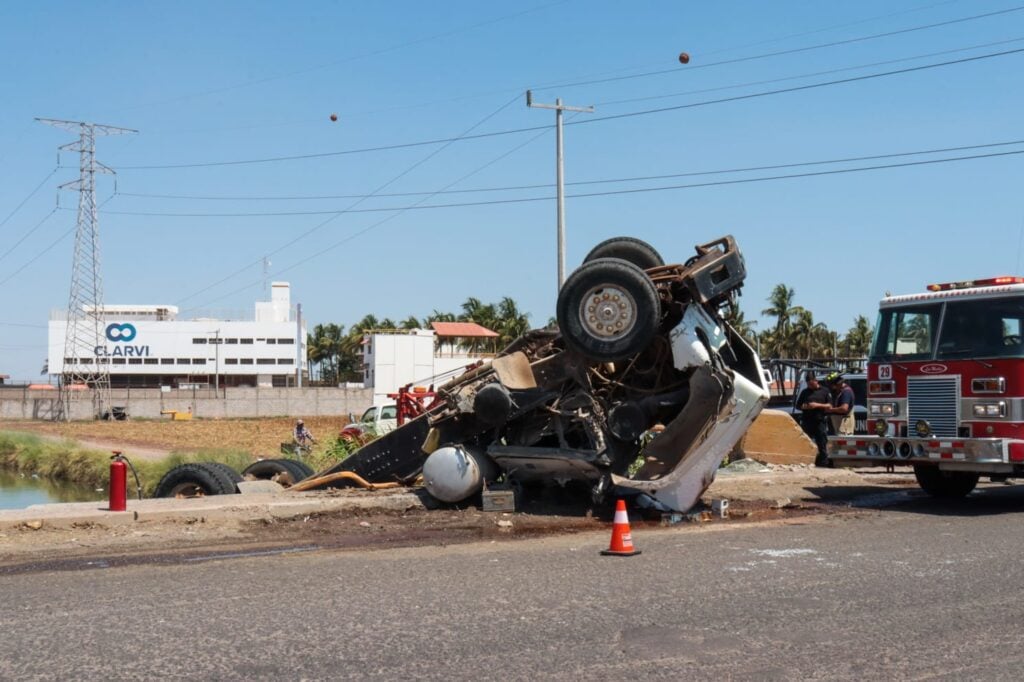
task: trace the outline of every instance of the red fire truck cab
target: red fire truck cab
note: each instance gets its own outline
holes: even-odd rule
[[[1000,480],[1024,476],[1024,277],[999,277],[990,279],[930,285],[925,293],[887,297],[881,301],[868,364],[868,435],[830,437],[829,454],[834,465],[846,467],[890,465],[912,466],[919,485],[933,497],[963,497],[973,490],[981,474]]]

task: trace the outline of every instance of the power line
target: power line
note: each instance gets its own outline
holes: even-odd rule
[[[811,84],[730,97],[627,113],[609,115],[576,121],[572,125],[579,125],[686,109],[775,95],[809,90],[829,86],[849,83],[927,70],[1016,54],[1024,52],[1024,48],[997,52],[913,67]]]
[[[597,117],[571,122],[565,125],[579,125],[698,107],[807,90],[921,71],[1015,54],[1024,52],[1021,48],[895,70],[792,87],[679,105]],[[120,170],[160,170],[257,164],[312,159],[392,150],[496,137],[542,130],[547,126],[533,126],[520,128],[414,142],[318,153],[237,160],[180,164],[119,166]]]
[[[305,231],[273,251],[264,255],[255,264],[259,264],[267,258],[284,250],[327,225],[344,213],[351,212],[361,203],[389,186],[445,150],[454,142],[454,140],[432,151],[424,157],[378,187],[371,194],[364,197],[359,197],[357,201],[344,210],[331,212],[330,217]],[[231,279],[252,267],[254,263],[251,263],[230,274],[214,283],[187,296],[179,301],[180,303],[194,297]],[[486,122],[517,101],[518,95],[507,101],[492,112],[469,127],[463,134],[467,134]]]
[[[73,226],[61,235],[49,245],[3,280],[0,280],[0,285],[5,284],[14,278],[30,266],[55,247],[66,238],[75,232],[77,227]]]
[[[682,172],[678,173],[576,181],[566,183],[567,186],[579,186],[620,183],[660,179],[736,173],[860,161],[997,147],[1024,144],[1024,140],[1007,141],[921,150],[842,158],[712,170]],[[545,183],[450,190],[423,191],[392,193],[341,195],[246,196],[210,196],[127,193],[119,192],[120,196],[183,200],[239,201],[285,201],[342,199],[370,197],[381,198],[411,197],[429,195],[503,192],[551,188],[553,183]],[[154,213],[149,215],[161,216],[174,214]],[[197,214],[201,216],[214,216],[223,214]],[[266,215],[260,212],[243,215]],[[225,214],[233,217],[239,214]]]
[[[58,208],[54,207],[50,212],[27,231],[10,247],[0,256],[0,261],[2,261],[30,236],[34,233],[57,212]]]
[[[56,167],[38,183],[38,185],[0,222],[0,227],[2,227],[37,193],[54,174],[58,171],[59,167]]]
[[[1024,154],[1024,150],[1013,151],[891,164],[773,176],[646,188],[575,194],[569,198],[585,198],[709,187],[833,175],[936,164]],[[418,209],[429,209],[552,201],[554,196],[528,198],[454,204],[383,208],[379,209],[362,209],[356,212],[386,211],[400,211]],[[371,226],[307,257],[274,275],[277,276],[323,255],[337,247],[372,229]],[[239,288],[210,301],[197,308],[203,308],[213,303],[261,284],[262,279]]]
[[[942,50],[905,57],[874,62],[783,77],[692,90],[665,94],[595,102],[595,106],[608,106],[627,103],[665,99],[694,94],[698,94],[787,81],[832,74],[872,67],[904,62],[943,55],[947,55],[999,45],[1020,42],[1024,37],[1015,38],[984,43],[965,47]]]
[[[546,86],[538,86],[532,89],[541,90],[599,84],[641,78],[670,73],[682,73],[707,68],[811,51],[883,38],[967,22],[1007,14],[1024,10],[1024,5],[930,24],[891,31],[796,48],[687,66],[683,69],[678,67],[670,69],[663,69],[636,74],[555,84]]]
[[[681,172],[677,173],[576,181],[565,184],[572,186],[580,186],[623,183],[689,177],[729,174],[856,162],[932,154],[984,149],[1024,144],[1024,139],[971,145],[965,145],[831,159],[742,167],[725,169]],[[186,213],[158,212],[111,211],[104,212],[110,214],[155,217],[268,217],[333,214],[340,212],[363,212],[342,209],[338,210],[270,212]],[[376,195],[377,198],[392,197],[432,196],[473,192],[494,192],[552,188],[552,183],[541,184],[455,190],[444,189],[431,192],[413,192]],[[338,197],[304,197],[309,198],[369,198],[375,195],[342,195]],[[238,197],[245,200],[256,200],[260,197]],[[373,210],[401,210],[397,207]]]

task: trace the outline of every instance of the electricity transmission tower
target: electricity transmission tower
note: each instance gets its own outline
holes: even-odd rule
[[[96,173],[113,174],[113,170],[95,160],[95,137],[100,136],[137,133],[130,129],[84,122],[38,118],[39,122],[78,134],[78,140],[59,147],[63,151],[79,152],[80,178],[59,187],[79,191],[79,198],[68,305],[59,406],[55,418],[68,421],[72,416],[72,402],[91,393],[93,414],[97,419],[110,409],[110,382],[109,359],[96,351],[106,346],[95,180]],[[91,391],[80,390],[89,386]]]

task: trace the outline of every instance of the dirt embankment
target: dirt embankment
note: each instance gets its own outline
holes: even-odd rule
[[[76,441],[86,447],[102,450],[122,449],[129,455],[146,459],[159,458],[173,451],[186,452],[198,450],[226,450],[246,452],[255,456],[272,457],[279,456],[280,444],[291,440],[291,435],[295,420],[291,418],[263,418],[253,419],[172,421],[155,420],[99,421],[60,423],[22,420],[0,421],[0,430],[27,432],[50,438],[64,438]],[[347,417],[313,417],[303,420],[319,441],[332,441],[347,422]]]

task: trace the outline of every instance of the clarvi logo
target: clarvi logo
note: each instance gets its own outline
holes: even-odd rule
[[[94,350],[97,357],[150,357],[150,349],[148,345],[120,345],[121,343],[128,344],[137,337],[137,328],[131,323],[111,323],[106,327],[105,334],[107,340],[116,344],[112,347],[102,346],[96,346]]]
[[[940,374],[948,371],[948,367],[943,364],[934,363],[923,365],[920,369],[921,372],[927,374]]]
[[[127,323],[112,323],[106,327],[106,337],[109,341],[116,342],[130,342],[136,337],[137,331],[134,325]]]

